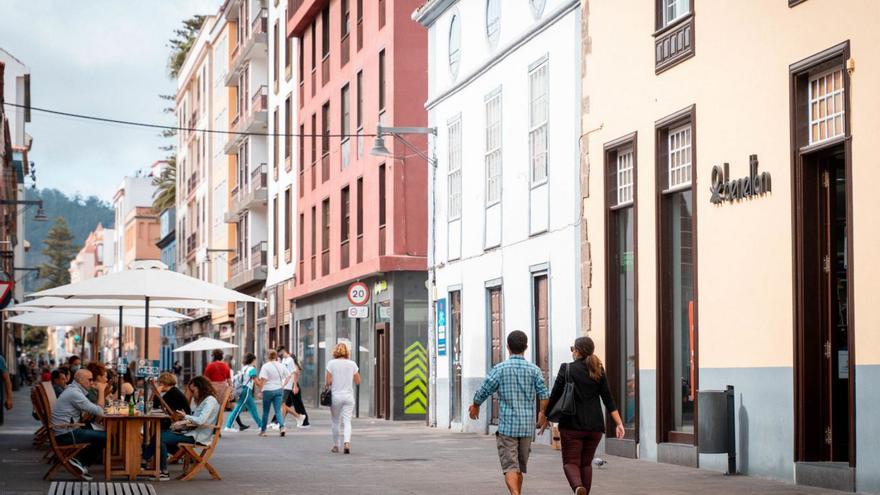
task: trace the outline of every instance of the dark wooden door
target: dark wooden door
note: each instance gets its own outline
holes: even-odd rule
[[[391,408],[390,407],[390,378],[389,357],[390,327],[388,323],[376,323],[376,357],[374,375],[376,377],[375,400],[377,417],[385,419],[390,419]]]
[[[488,368],[490,369],[501,362],[503,359],[503,323],[502,300],[502,289],[500,286],[488,289],[489,309],[490,359]],[[496,392],[491,399],[490,425],[499,425],[500,411],[500,403]]]
[[[534,343],[535,363],[540,369],[544,378],[545,384],[549,382],[550,370],[549,335],[548,287],[548,279],[546,274],[542,274],[534,277],[534,309]]]
[[[450,393],[451,397],[450,404],[450,416],[452,422],[461,422],[462,400],[462,357],[461,334],[461,291],[455,291],[450,293],[450,320],[451,356],[450,365],[451,379],[450,384],[451,388]]]

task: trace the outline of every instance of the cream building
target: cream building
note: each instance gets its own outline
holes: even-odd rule
[[[873,184],[877,179],[873,146],[879,129],[880,40],[875,2],[819,0],[739,1],[658,0],[654,9],[645,2],[584,1],[582,161],[585,224],[584,303],[592,314],[585,322],[597,342],[628,429],[626,441],[607,440],[608,452],[711,469],[726,469],[726,456],[699,453],[710,420],[699,406],[700,391],[734,386],[739,470],[750,475],[866,492],[880,492],[880,433],[874,413],[880,406],[880,307],[873,301],[880,288],[880,272],[873,260],[880,237]]]

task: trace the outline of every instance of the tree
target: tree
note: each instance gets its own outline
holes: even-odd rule
[[[39,276],[46,281],[40,289],[41,290],[52,288],[64,285],[70,282],[69,266],[76,253],[76,249],[73,243],[74,237],[63,217],[57,217],[45,240],[42,252],[49,260],[39,265]]]
[[[175,205],[176,197],[176,184],[177,180],[176,173],[176,158],[172,155],[167,161],[168,163],[158,176],[153,177],[152,183],[156,188],[153,197],[153,210],[158,213]]]
[[[44,327],[31,327],[24,331],[23,341],[23,345],[28,348],[34,349],[39,348],[43,348],[47,339],[47,329]]]
[[[183,21],[181,28],[174,29],[174,37],[169,40],[168,46],[171,50],[168,63],[168,74],[171,79],[177,79],[187,55],[193,44],[204,21],[205,16],[201,15],[195,15],[190,18]]]

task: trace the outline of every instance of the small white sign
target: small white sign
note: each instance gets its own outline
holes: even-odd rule
[[[366,306],[353,306],[348,308],[348,314],[349,318],[367,318],[369,313],[369,308]]]

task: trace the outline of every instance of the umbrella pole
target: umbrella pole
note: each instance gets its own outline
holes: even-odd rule
[[[145,308],[144,347],[144,354],[146,362],[150,362],[149,353],[149,304],[150,300],[149,296],[145,296]],[[144,388],[143,392],[145,408],[147,403],[149,390],[148,385],[148,377],[144,377]]]
[[[86,332],[86,328],[87,327],[83,326],[81,332],[81,360],[84,361],[86,360],[85,349]]]
[[[92,351],[92,355],[95,361],[100,361],[99,343],[100,335],[101,315],[98,313],[96,321],[95,336],[95,340]]]
[[[120,305],[119,308],[118,335],[118,352],[117,363],[118,383],[118,389],[120,396],[120,400],[122,397],[122,392],[121,394],[123,379],[123,374],[120,370],[120,366],[118,364],[122,362],[123,340],[123,328],[122,324],[123,312],[123,306]]]

